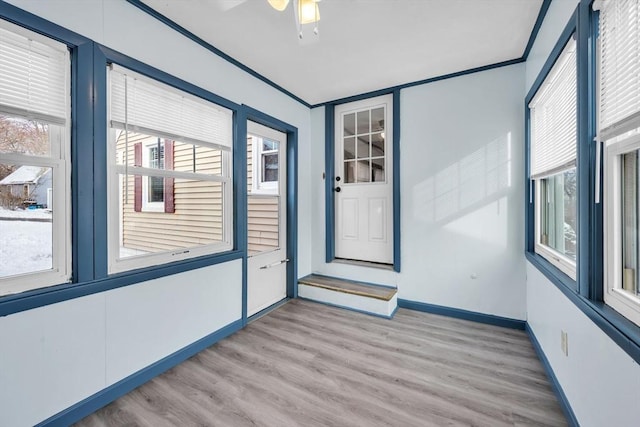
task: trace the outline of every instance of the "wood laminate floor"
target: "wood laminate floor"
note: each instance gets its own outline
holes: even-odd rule
[[[79,422],[78,426],[448,426],[563,426],[566,422],[540,363],[525,332],[401,309],[391,321],[302,300],[294,300],[270,313]]]

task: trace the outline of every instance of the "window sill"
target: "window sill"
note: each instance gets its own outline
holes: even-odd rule
[[[640,328],[610,307],[603,303],[589,300],[577,292],[577,283],[560,271],[539,255],[525,251],[526,259],[542,273],[572,302],[626,353],[637,363],[640,363]]]

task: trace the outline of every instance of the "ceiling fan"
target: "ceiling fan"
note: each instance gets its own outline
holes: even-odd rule
[[[293,0],[293,4],[294,14],[298,31],[298,37],[303,40],[303,26],[311,24],[313,25],[313,32],[316,37],[319,33],[319,24],[320,16],[319,7],[318,3],[322,0]],[[291,0],[267,0],[270,5],[276,10],[281,12],[285,10]]]

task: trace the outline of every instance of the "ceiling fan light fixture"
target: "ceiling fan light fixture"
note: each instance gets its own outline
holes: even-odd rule
[[[317,0],[298,0],[298,5],[299,21],[301,25],[308,24],[318,22],[320,19],[320,15],[319,8]]]
[[[289,1],[290,0],[268,0],[268,3],[276,10],[281,12],[285,10],[288,5]]]

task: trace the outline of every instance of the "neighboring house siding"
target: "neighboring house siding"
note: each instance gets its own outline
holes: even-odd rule
[[[134,211],[135,192],[134,185],[134,175],[122,179],[122,195],[128,190],[128,197],[123,196],[122,223],[123,228],[122,245],[127,248],[153,252],[185,248],[222,241],[222,184],[215,182],[187,181],[175,178],[174,187],[175,213]],[[221,169],[221,151],[203,147],[197,147],[196,171],[200,173],[219,173]],[[193,145],[174,142],[174,170],[193,172]],[[134,165],[134,144],[139,143],[146,144],[155,142],[157,138],[137,134],[129,135],[128,165]],[[118,153],[125,153],[125,144],[124,137],[120,137],[117,144]]]
[[[278,196],[252,195],[253,183],[253,152],[252,139],[250,136],[247,140],[248,206],[248,252],[251,254],[263,251],[268,251],[273,250],[279,246],[278,237],[278,225],[279,221],[278,214]]]

